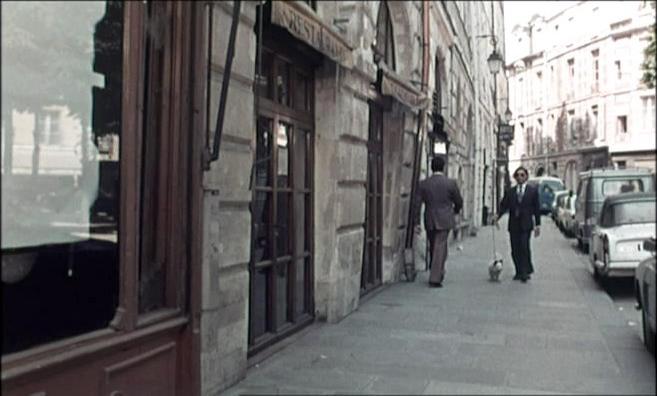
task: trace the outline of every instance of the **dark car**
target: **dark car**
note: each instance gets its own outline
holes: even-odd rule
[[[540,208],[541,214],[547,214],[551,212],[553,202],[555,197],[555,193],[566,189],[563,183],[559,178],[544,176],[542,177],[530,178],[527,183],[538,187]]]

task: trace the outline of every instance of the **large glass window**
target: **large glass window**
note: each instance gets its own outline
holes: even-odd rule
[[[131,330],[178,314],[184,305],[185,277],[181,272],[186,261],[186,179],[182,176],[187,162],[186,137],[180,130],[184,98],[179,98],[181,67],[173,68],[175,39],[182,31],[173,29],[174,2],[3,2],[2,7],[2,207],[3,355],[104,328]],[[170,308],[164,315],[139,315]],[[95,337],[85,337],[84,342],[94,341]]]
[[[36,345],[105,327],[113,317],[117,306],[119,265],[118,237],[120,140],[122,135],[123,2],[83,2],[72,5],[65,2],[2,2],[2,187],[1,191],[3,312],[3,354],[19,351]]]

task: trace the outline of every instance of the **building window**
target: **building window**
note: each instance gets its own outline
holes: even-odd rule
[[[568,67],[569,73],[569,77],[570,75],[571,79],[574,79],[575,75],[574,63],[574,59],[572,58],[567,60]]]
[[[592,123],[591,128],[592,134],[594,138],[597,137],[598,119],[598,106],[594,104],[591,108],[592,118]]]
[[[534,95],[536,99],[535,106],[537,107],[542,105],[543,90],[542,79],[542,73],[543,72],[539,71],[536,73],[537,81],[537,85],[536,87],[537,89],[533,91],[537,93]]]
[[[617,119],[617,133],[624,134],[628,133],[627,132],[627,116],[623,115],[624,116],[618,116]]]
[[[569,77],[569,79],[568,98],[572,98],[574,96],[575,90],[575,63],[573,58],[567,60]]]
[[[620,60],[616,60],[614,63],[615,65],[617,77],[618,81],[622,79],[622,73],[621,62]]]
[[[375,59],[375,64],[382,60],[390,70],[395,70],[395,59],[393,35],[393,27],[387,2],[380,2],[380,4],[377,19],[377,32],[374,45]]]
[[[40,118],[39,122],[36,123],[35,128],[40,128],[39,134],[40,136],[40,143],[47,145],[59,145],[62,141],[63,138],[61,125],[62,119],[62,112],[60,108],[56,107],[55,108],[45,109],[37,113],[36,117]]]
[[[569,131],[570,138],[573,140],[576,140],[576,131],[575,126],[576,128],[575,115],[575,110],[568,110],[567,113],[567,120]]]
[[[655,133],[657,130],[655,111],[655,96],[650,96],[646,97],[642,97],[643,129],[646,132]]]
[[[599,50],[596,49],[591,52],[593,69],[593,75],[592,92],[598,92],[599,86]]]

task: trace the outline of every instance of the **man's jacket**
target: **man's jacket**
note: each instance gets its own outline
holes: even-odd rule
[[[424,223],[426,231],[452,229],[456,227],[455,214],[461,210],[463,202],[459,189],[455,180],[449,178],[441,174],[435,174],[430,177],[420,182],[413,203],[415,224],[419,224],[420,209],[421,203],[425,202]]]
[[[514,232],[521,231],[526,232],[531,231],[534,227],[534,225],[539,226],[541,221],[539,196],[537,186],[526,184],[524,193],[520,202],[518,202],[518,186],[514,186],[506,191],[498,209],[498,214],[500,218],[504,213],[509,213],[508,232]]]

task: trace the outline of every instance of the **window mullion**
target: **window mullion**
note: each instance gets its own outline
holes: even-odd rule
[[[113,329],[128,331],[136,328],[138,300],[138,276],[140,209],[141,140],[143,136],[142,113],[138,110],[144,107],[144,97],[139,93],[144,92],[144,82],[145,6],[142,2],[127,2],[125,6],[124,44],[128,49],[128,54],[123,60],[124,77],[123,82],[124,99],[122,105],[124,117],[121,130],[134,132],[124,134],[120,142],[121,161],[120,166],[121,187],[120,192],[120,220],[119,233],[120,243],[119,300],[115,315],[110,324]],[[137,84],[139,89],[132,89]]]

